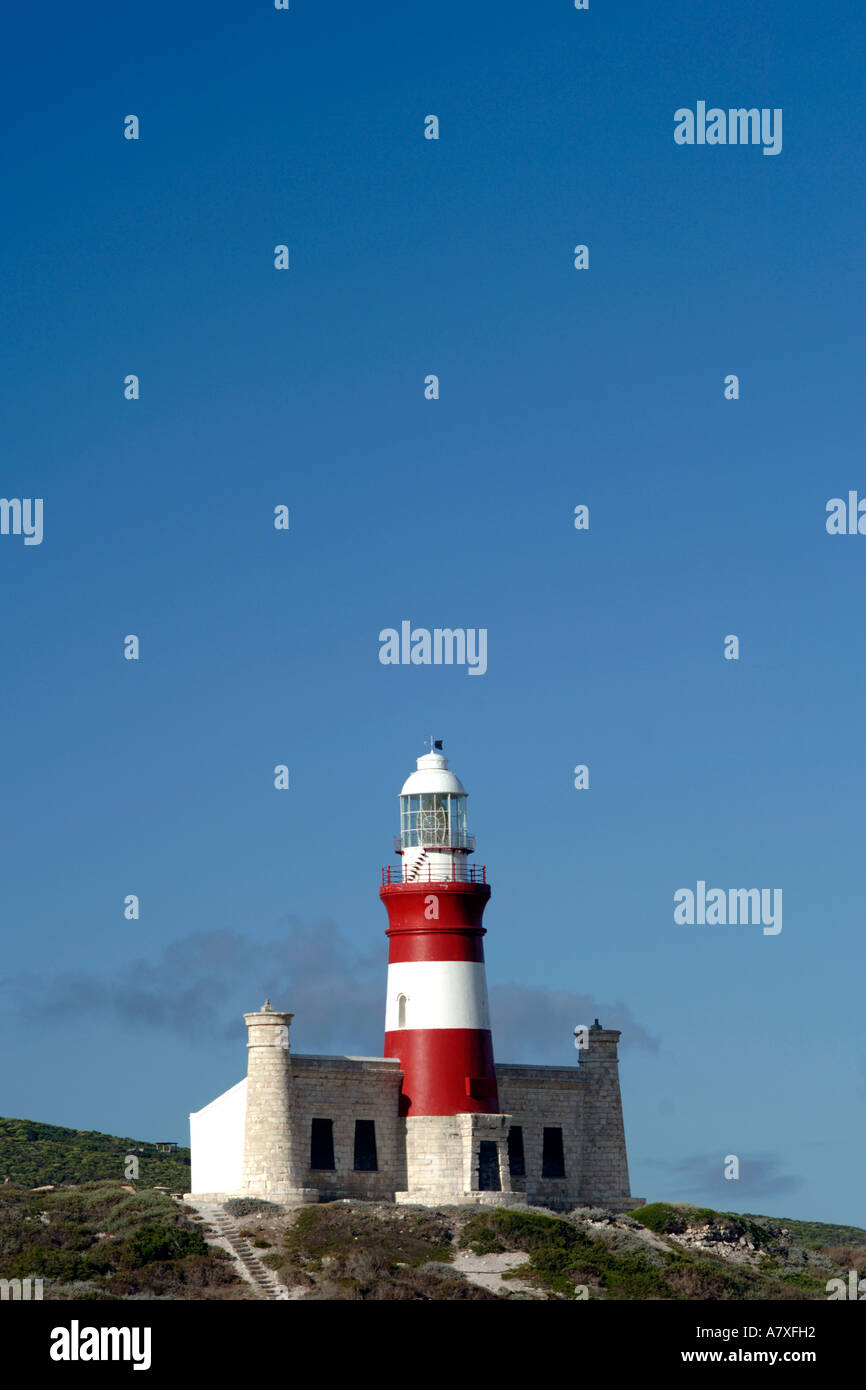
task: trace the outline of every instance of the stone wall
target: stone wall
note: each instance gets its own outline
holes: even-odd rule
[[[500,1106],[510,1117],[510,1125],[522,1128],[526,1176],[511,1178],[516,1190],[524,1192],[528,1201],[558,1209],[575,1205],[579,1198],[582,1172],[584,1081],[579,1068],[512,1065],[497,1065],[496,1070]],[[543,1133],[545,1127],[560,1128],[562,1133],[565,1176],[561,1178],[542,1177]]]
[[[396,1059],[298,1055],[293,1057],[294,1097],[292,1123],[297,1151],[303,1155],[303,1186],[316,1188],[327,1197],[393,1198],[396,1190],[407,1187],[404,1124],[399,1117],[399,1097],[403,1073]],[[335,1170],[310,1169],[310,1140],[313,1117],[333,1120]],[[353,1170],[355,1122],[361,1118],[375,1121],[378,1172]]]
[[[500,1113],[399,1118],[399,1102],[403,1073],[397,1059],[290,1054],[288,1033],[292,1015],[274,1011],[267,1002],[260,1012],[245,1015],[250,1036],[241,1191],[275,1200],[296,1201],[355,1197],[425,1203],[470,1202],[496,1204],[529,1202],[563,1210],[576,1205],[628,1208],[639,1203],[630,1197],[617,1062],[618,1032],[594,1026],[578,1067],[497,1065]],[[355,1170],[355,1127],[358,1120],[374,1121],[378,1170]],[[334,1166],[310,1166],[313,1120],[331,1121]],[[544,1129],[562,1132],[563,1177],[543,1173]],[[507,1145],[509,1131],[518,1125],[522,1131],[526,1175],[511,1175]]]
[[[619,1031],[600,1028],[597,1024],[589,1030],[587,1048],[581,1050],[578,1067],[498,1065],[496,1069],[501,1109],[511,1114],[511,1124],[522,1126],[526,1169],[525,1179],[514,1177],[513,1182],[531,1202],[563,1209],[573,1205],[602,1206],[628,1211],[643,1202],[630,1196],[617,1055]],[[544,1127],[562,1128],[565,1178],[542,1177],[542,1147]]]
[[[408,1117],[404,1120],[407,1180],[406,1190],[396,1192],[396,1200],[401,1203],[438,1204],[510,1205],[524,1202],[525,1198],[513,1190],[508,1164],[507,1141],[509,1117],[503,1114],[467,1113],[451,1116],[430,1116]],[[481,1143],[492,1144],[496,1159],[488,1169],[488,1180],[495,1172],[495,1182],[482,1191],[480,1172]]]

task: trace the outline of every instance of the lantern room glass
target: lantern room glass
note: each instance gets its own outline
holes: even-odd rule
[[[462,794],[432,792],[401,796],[401,844],[404,849],[416,847],[437,848],[469,848],[469,837],[467,832],[466,795]]]

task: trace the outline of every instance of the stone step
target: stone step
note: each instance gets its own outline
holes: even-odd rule
[[[241,1235],[236,1223],[227,1213],[209,1204],[194,1204],[205,1225],[215,1237],[225,1242],[235,1260],[241,1265],[248,1282],[268,1298],[277,1299],[280,1286],[275,1273],[262,1264],[248,1238]]]

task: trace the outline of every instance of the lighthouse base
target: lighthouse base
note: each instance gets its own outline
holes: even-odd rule
[[[254,1185],[229,1191],[198,1193],[183,1193],[183,1199],[194,1203],[217,1204],[221,1205],[230,1200],[249,1197],[258,1197],[282,1206],[296,1206],[308,1204],[317,1204],[321,1199],[319,1189],[309,1188],[274,1187],[267,1189],[260,1189]]]
[[[249,1086],[246,1079],[191,1116],[192,1164],[190,1191],[201,1199],[220,1200],[254,1194],[286,1205],[344,1199],[436,1205],[498,1206],[529,1205],[560,1211],[592,1207],[626,1212],[641,1204],[630,1192],[617,1063],[618,1031],[594,1029],[578,1066],[496,1065],[497,1112],[407,1116],[400,1111],[404,1077],[399,1059],[292,1055],[286,1096]]]
[[[508,1208],[528,1206],[528,1200],[525,1194],[511,1192],[507,1193],[496,1193],[480,1191],[444,1196],[440,1190],[421,1189],[413,1192],[404,1191],[395,1193],[394,1198],[397,1205],[446,1206],[470,1206]]]
[[[508,1155],[507,1139],[511,1116],[504,1114],[461,1113],[455,1115],[406,1117],[406,1190],[395,1193],[397,1203],[500,1205],[524,1204],[527,1196],[513,1190]]]

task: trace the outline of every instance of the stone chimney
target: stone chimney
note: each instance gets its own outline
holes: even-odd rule
[[[618,1069],[618,1049],[620,1031],[602,1028],[597,1018],[588,1030],[588,1048],[580,1053],[579,1071],[585,1079],[586,1087],[583,1112],[584,1122],[584,1138],[581,1173],[581,1189],[593,1193],[593,1204],[628,1209],[643,1204],[641,1200],[629,1198],[629,1181]]]
[[[293,1133],[293,1082],[288,1033],[293,1014],[274,1010],[267,999],[260,1011],[244,1015],[248,1031],[248,1063],[242,1187],[245,1193],[279,1202],[316,1200],[318,1196],[303,1188],[304,1154],[298,1151],[299,1136]]]

